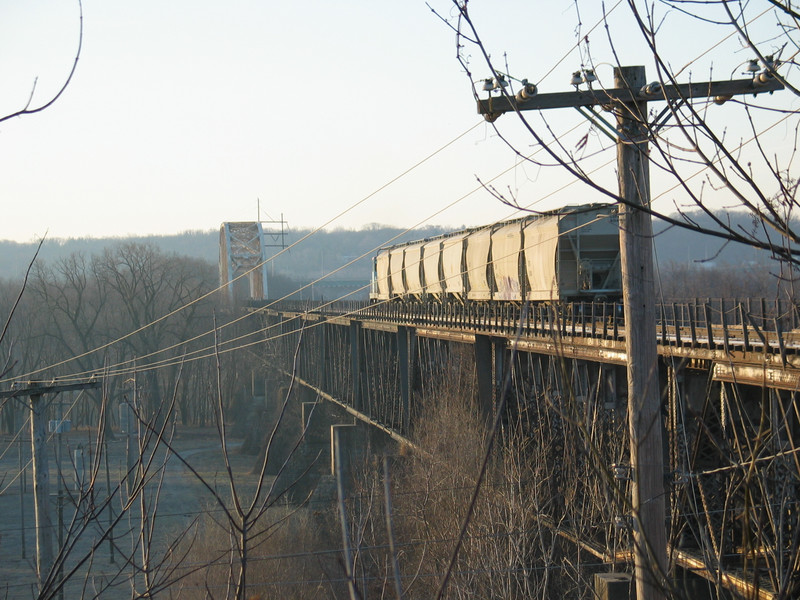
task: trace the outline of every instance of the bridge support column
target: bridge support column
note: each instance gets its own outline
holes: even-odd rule
[[[328,366],[330,358],[328,348],[328,331],[330,326],[325,319],[319,326],[321,330],[320,335],[320,349],[319,347],[320,359],[319,387],[324,390],[330,389],[328,383]]]
[[[251,370],[251,395],[253,403],[257,408],[262,409],[266,406],[267,386],[267,377],[263,372],[256,370]]]
[[[297,375],[305,380],[309,380],[309,369],[311,349],[305,335],[311,335],[304,330],[304,324],[301,319],[297,319],[295,327],[296,336],[293,336],[295,340],[295,344],[299,345],[297,353]]]
[[[278,315],[276,326],[279,336],[279,344],[285,356],[293,356],[294,349],[291,346],[289,333],[289,325],[283,313]]]
[[[316,397],[313,401],[309,400],[302,403],[301,424],[300,434],[305,433],[302,444],[304,450],[301,454],[306,455],[314,461],[319,460],[319,467],[314,470],[322,473],[325,469],[325,457],[330,445],[329,439],[331,423],[335,422],[331,417],[331,413],[328,404]]]
[[[340,465],[342,469],[342,477],[345,487],[349,486],[352,480],[354,466],[360,455],[360,449],[362,445],[359,443],[362,433],[358,424],[354,423],[348,424],[339,424],[331,426],[331,447],[330,451],[331,459],[331,474],[336,476],[337,451],[340,457]]]
[[[678,473],[687,467],[686,455],[682,441],[682,435],[685,431],[683,420],[685,416],[682,406],[685,402],[683,396],[684,378],[683,367],[668,363],[666,368],[667,374],[666,397],[668,402],[665,423],[665,439],[667,460],[665,461],[671,473]],[[668,487],[668,499],[672,504],[675,500],[675,496]]]
[[[301,433],[309,429],[310,425],[310,420],[314,410],[318,403],[316,402],[302,402],[301,411]]]
[[[613,365],[601,365],[600,370],[600,375],[602,381],[604,396],[604,407],[606,410],[619,409],[623,400],[619,392],[618,379],[618,370],[620,367]],[[620,379],[624,380],[624,374]]]
[[[414,382],[417,360],[416,331],[415,327],[402,326],[398,326],[397,335],[397,340],[398,358],[400,374],[400,387],[402,406],[402,420],[401,425],[403,433],[407,433],[410,429],[411,398]]]
[[[698,371],[685,369],[684,374],[683,397],[685,404],[685,409],[689,410],[690,414],[698,414],[702,413],[708,391],[708,374],[703,371]],[[719,384],[714,383],[715,386]]]
[[[489,418],[493,417],[500,397],[503,375],[505,367],[505,351],[507,342],[506,338],[495,338],[484,335],[475,335],[475,361],[478,385],[479,403],[484,414]]]
[[[353,408],[360,411],[363,409],[362,402],[362,352],[363,338],[361,321],[351,320],[349,327],[350,338],[352,389],[352,404]]]
[[[324,471],[324,458],[329,446],[329,429],[332,419],[326,403],[319,399],[313,401],[302,401],[301,426],[300,434],[305,433],[302,443],[306,453],[315,459],[320,458],[320,471]]]

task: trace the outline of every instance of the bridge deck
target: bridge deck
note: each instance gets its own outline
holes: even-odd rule
[[[624,317],[619,304],[578,303],[557,305],[546,303],[525,308],[512,305],[467,306],[434,304],[370,304],[363,302],[324,304],[284,302],[262,310],[313,321],[325,320],[343,325],[358,320],[364,328],[396,332],[398,326],[415,326],[417,335],[472,344],[478,335],[504,339],[519,350],[613,364],[626,364]],[[791,390],[800,389],[800,330],[796,329],[796,313],[794,305],[788,312],[778,304],[750,300],[742,301],[718,300],[660,304],[657,335],[658,351],[662,357],[687,361],[694,367],[713,370],[714,379]]]

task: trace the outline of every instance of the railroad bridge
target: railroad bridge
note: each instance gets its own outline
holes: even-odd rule
[[[610,379],[607,389],[624,398],[618,388],[625,385],[623,368],[626,362],[624,321],[620,304],[579,303],[555,305],[547,302],[528,307],[509,305],[406,304],[371,304],[360,302],[309,303],[284,302],[277,306],[265,302],[252,304],[262,314],[268,338],[278,335],[289,348],[300,342],[300,374],[303,381],[355,411],[362,420],[374,422],[403,436],[409,431],[414,391],[418,390],[432,365],[421,358],[431,354],[433,346],[445,348],[454,343],[472,348],[481,405],[490,409],[497,400],[502,378],[513,351],[519,360],[556,361],[560,366],[569,361],[571,370],[589,376],[582,383],[595,389],[601,373]],[[663,389],[692,385],[692,381],[743,386],[780,395],[800,390],[800,313],[796,305],[760,299],[700,299],[660,304],[657,338]]]
[[[317,400],[326,400],[403,443],[414,445],[414,426],[436,384],[448,378],[452,356],[466,357],[474,374],[478,407],[490,418],[504,393],[511,412],[535,430],[543,419],[558,423],[559,436],[585,435],[602,441],[594,456],[603,459],[595,481],[580,482],[589,498],[590,489],[609,485],[602,474],[612,473],[627,457],[625,324],[621,305],[590,303],[561,304],[541,303],[532,306],[341,302],[329,303],[272,303],[264,301],[251,304],[251,310],[261,314],[264,336],[282,346],[283,364],[274,365],[285,374],[294,372],[297,382]],[[775,598],[797,584],[797,564],[789,564],[783,548],[798,540],[797,484],[800,479],[797,392],[800,387],[800,316],[796,305],[764,300],[700,299],[663,303],[658,307],[658,352],[669,500],[671,555],[678,566],[750,597]],[[625,562],[626,531],[601,527],[588,531],[558,531],[603,562]],[[550,434],[539,442],[558,468],[586,469],[565,463],[564,447],[572,442]],[[610,522],[625,523],[624,508],[609,499],[608,506],[595,507]]]

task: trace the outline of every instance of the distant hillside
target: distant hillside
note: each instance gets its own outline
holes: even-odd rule
[[[349,291],[364,286],[369,282],[371,270],[371,258],[377,248],[387,244],[433,236],[447,231],[442,227],[428,227],[405,235],[403,229],[383,226],[372,226],[359,230],[320,231],[296,246],[281,252],[281,247],[267,248],[268,257],[279,254],[270,265],[270,271],[283,281],[282,290],[288,279],[306,284],[332,272],[325,282],[317,285],[316,294],[333,295],[319,290],[334,287],[339,294],[345,288]],[[153,244],[164,252],[190,256],[217,264],[219,249],[219,231],[188,231],[177,235],[116,238],[89,238],[46,240],[38,258],[46,262],[56,261],[73,253],[89,256],[102,253],[104,249],[118,244],[132,242]],[[22,276],[36,248],[36,244],[0,241],[0,278],[18,278]],[[287,247],[304,238],[311,230],[302,229],[290,231],[285,240]],[[311,296],[310,289],[302,296]]]
[[[165,252],[191,256],[216,263],[218,259],[218,247],[219,233],[215,231],[189,231],[178,234],[166,236],[142,236],[119,238],[90,238],[46,239],[39,256],[40,261],[52,262],[76,252],[87,256],[103,253],[104,249],[118,244],[132,242],[153,244]],[[0,240],[0,278],[17,278],[23,275],[36,249],[37,243],[22,243]]]
[[[333,273],[322,287],[347,283],[345,287],[365,284],[369,281],[371,266],[370,258],[378,247],[410,240],[423,238],[447,232],[443,227],[428,227],[405,235],[401,228],[373,225],[359,230],[336,230],[319,232],[278,256],[270,268],[271,272],[296,281],[310,282],[327,273]],[[664,266],[679,264],[690,266],[722,264],[770,264],[768,253],[682,229],[655,223],[657,261]],[[100,253],[107,247],[130,241],[154,244],[165,252],[191,256],[217,264],[219,236],[218,230],[185,232],[177,235],[121,238],[86,238],[62,240],[46,240],[40,255],[41,260],[50,262],[76,252],[89,256]],[[22,275],[35,249],[35,244],[0,241],[0,278],[17,278]],[[747,215],[732,213],[733,225],[750,231],[753,222]],[[290,231],[286,237],[286,245],[292,245],[310,232],[306,229]],[[694,215],[700,225],[711,224],[707,217]],[[272,248],[270,254],[277,254],[281,248]],[[353,265],[343,267],[353,260]]]
[[[687,265],[701,265],[705,266],[739,264],[765,264],[771,261],[769,253],[739,243],[727,242],[720,238],[708,235],[703,235],[680,227],[668,226],[661,222],[654,222],[656,259],[659,264],[681,263]],[[753,220],[746,213],[730,213],[732,227],[740,231],[749,232],[753,230]],[[711,217],[695,213],[690,216],[700,227],[714,228]],[[763,239],[763,234],[756,237]]]

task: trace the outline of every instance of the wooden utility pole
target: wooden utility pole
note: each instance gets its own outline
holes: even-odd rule
[[[32,454],[34,505],[36,536],[36,550],[37,556],[36,565],[38,582],[41,590],[53,566],[53,548],[52,521],[49,500],[49,466],[47,442],[48,421],[46,417],[47,404],[42,397],[46,395],[66,391],[100,387],[100,382],[90,381],[85,383],[65,384],[43,384],[39,382],[28,382],[24,384],[15,384],[14,389],[0,392],[0,398],[29,397],[31,413],[30,425]]]
[[[33,382],[30,387],[31,427],[31,439],[33,471],[33,483],[36,543],[36,564],[38,581],[41,588],[52,567],[53,559],[52,521],[49,500],[49,461],[47,443],[47,430],[46,405],[41,393],[37,393],[39,385]]]
[[[671,102],[673,109],[681,103],[710,98],[723,102],[734,95],[767,92],[783,89],[783,85],[766,71],[750,79],[672,85],[646,84],[644,66],[614,68],[615,85],[614,89],[582,90],[537,95],[535,86],[526,85],[516,97],[505,94],[478,101],[478,112],[491,122],[506,112],[575,107],[602,129],[603,123],[590,109],[595,106],[610,107],[617,113],[617,131],[608,133],[616,138],[620,205],[620,240],[628,379],[628,420],[630,439],[631,469],[633,481],[631,503],[634,521],[635,578],[638,600],[657,600],[666,597],[667,560],[662,436],[652,249],[648,146],[647,140],[651,127],[647,120],[647,104],[650,100]]]
[[[635,573],[638,600],[665,598],[667,565],[662,428],[660,409],[654,275],[652,249],[652,225],[650,213],[650,192],[648,151],[647,100],[619,104],[616,109],[618,134],[617,147],[619,194],[627,204],[620,204],[620,250],[622,273],[628,391],[628,417],[631,470],[633,479],[632,496]],[[645,68],[641,66],[614,68],[616,88],[640,89],[645,86]]]

